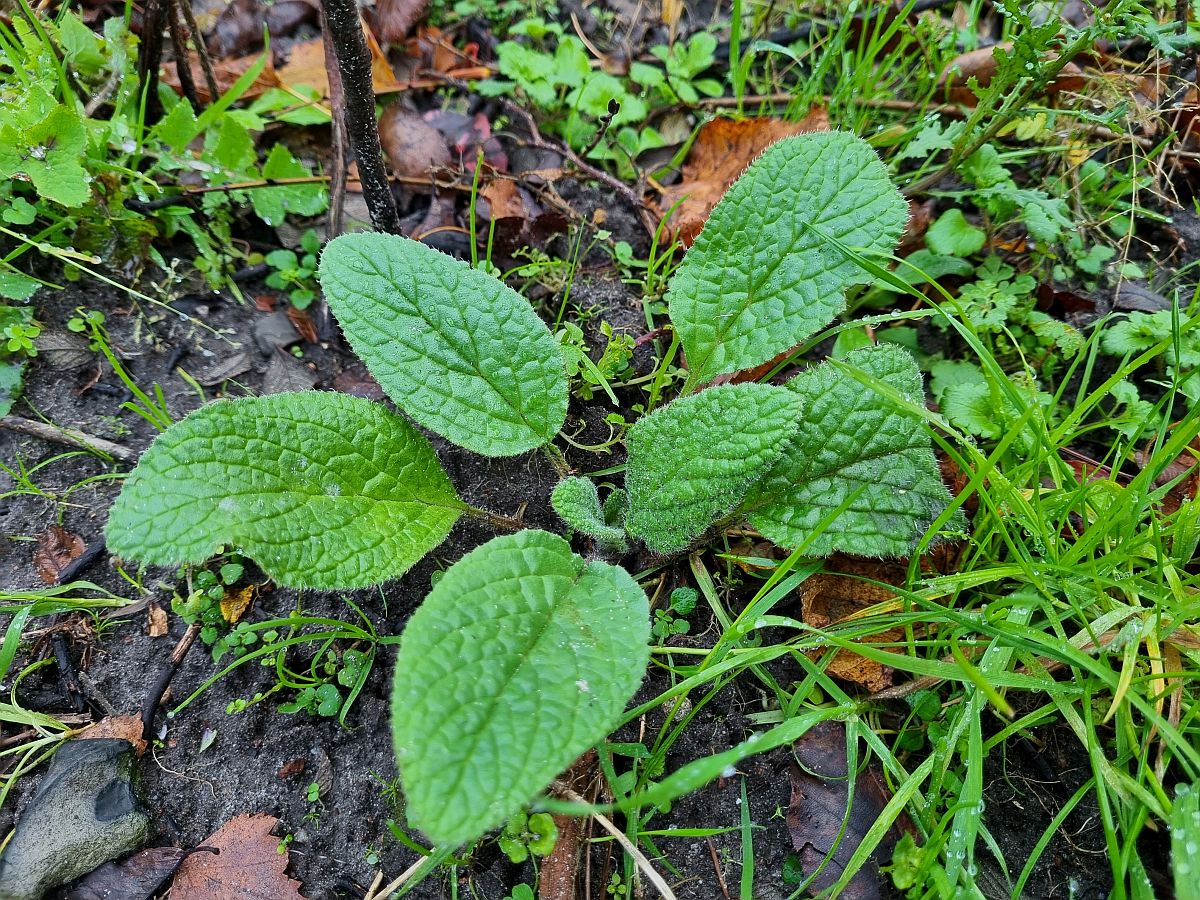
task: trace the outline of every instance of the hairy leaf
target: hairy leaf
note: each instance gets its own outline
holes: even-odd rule
[[[717,518],[735,509],[753,483],[767,471],[796,431],[803,406],[800,394],[767,384],[722,385],[676,400],[637,422],[627,436],[626,488],[631,499],[626,529],[656,553],[665,554],[683,550],[700,536]]]
[[[409,819],[439,846],[451,847],[471,840],[510,817],[581,753],[608,734],[641,681],[648,658],[649,616],[647,597],[628,573],[619,567],[580,559],[562,538],[541,531],[526,531],[489,540],[450,568],[410,619],[399,645],[392,701],[392,719],[396,753],[404,784]]]
[[[554,489],[551,496],[551,505],[562,520],[571,528],[593,538],[606,547],[618,551],[623,551],[627,546],[623,529],[609,524],[606,520],[606,509],[601,506],[596,486],[590,479],[581,477],[569,477],[560,482]]]
[[[791,549],[803,545],[812,556],[841,551],[864,556],[900,556],[908,554],[949,501],[924,423],[916,415],[902,410],[826,362],[793,378],[787,386],[804,400],[806,413],[799,431],[768,475],[752,489],[744,506],[750,524],[775,543]],[[885,383],[914,404],[924,404],[921,375],[912,357],[901,348],[883,345],[850,353],[845,362]],[[820,534],[814,534],[819,524],[851,496],[850,504]]]
[[[844,291],[852,284],[869,282],[871,275],[817,232],[833,236],[848,248],[878,253],[891,253],[905,223],[908,208],[872,148],[851,133],[831,132],[799,135],[778,141],[753,163],[718,203],[672,280],[669,295],[670,316],[680,334],[693,381],[704,384],[719,375],[759,365],[804,340],[845,308]]]
[[[112,509],[106,531],[109,548],[120,556],[160,565],[204,562],[225,544],[254,559],[271,578],[283,585],[324,589],[362,587],[397,577],[445,539],[464,507],[427,441],[407,421],[368,401],[336,393],[304,392],[217,402],[204,406],[162,433],[140,459]]]
[[[493,277],[415,241],[391,235],[364,233],[343,235],[326,246],[320,262],[321,286],[347,337],[385,392],[419,423],[463,447],[490,456],[514,455],[548,443],[561,428],[566,414],[568,382],[558,344],[524,298]]]

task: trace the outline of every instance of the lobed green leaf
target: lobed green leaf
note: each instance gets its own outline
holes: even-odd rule
[[[872,148],[851,133],[827,132],[788,137],[767,149],[729,189],[715,208],[674,276],[668,294],[671,320],[679,332],[693,383],[708,383],[717,376],[760,365],[804,340],[843,311],[847,286],[871,281],[870,274],[821,236],[828,233],[847,247],[869,253],[892,253],[907,219],[907,205]]]
[[[585,750],[602,739],[617,722],[624,707],[641,682],[649,654],[649,610],[646,595],[625,570],[600,562],[588,562],[571,552],[566,540],[546,532],[529,530],[491,540],[452,565],[408,622],[399,647],[392,699],[392,727],[410,821],[441,847],[460,846],[508,819]]]
[[[675,553],[691,545],[717,518],[734,510],[752,485],[778,457],[797,428],[803,404],[800,394],[768,384],[722,385],[676,400],[638,421],[627,435],[626,487],[630,504],[625,528],[657,554]]]
[[[346,336],[384,391],[418,423],[468,449],[489,456],[512,456],[548,443],[565,422],[568,384],[559,345],[525,299],[497,279],[418,242],[393,235],[362,233],[343,235],[327,245],[320,260],[320,280],[325,295]]]
[[[118,556],[158,565],[202,563],[226,545],[255,560],[274,581],[287,586],[327,589],[362,587],[400,576],[446,537],[464,508],[427,440],[402,418],[369,401],[334,393],[305,392],[209,403],[164,431],[144,453],[112,508],[106,530],[107,545]]]
[[[924,422],[825,362],[795,377],[786,386],[803,400],[806,412],[798,432],[766,477],[751,489],[743,508],[751,525],[775,543],[790,550],[804,545],[808,554],[822,556],[840,551],[863,556],[905,556],[950,502]],[[891,386],[908,401],[925,405],[921,374],[913,358],[900,347],[882,345],[849,353],[845,362]],[[822,521],[849,500],[848,506],[820,533],[815,533]]]

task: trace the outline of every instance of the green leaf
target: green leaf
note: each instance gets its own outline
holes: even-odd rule
[[[495,278],[413,240],[384,234],[362,233],[341,236],[326,246],[320,262],[320,280],[326,297],[349,341],[386,393],[417,422],[465,448],[489,456],[511,456],[546,444],[561,429],[566,415],[568,384],[559,345],[525,299]]]
[[[605,509],[601,506],[596,486],[590,479],[581,477],[569,477],[560,482],[551,493],[551,505],[562,520],[571,528],[595,539],[607,548],[620,552],[627,548],[624,531],[607,523]]]
[[[969,224],[960,209],[955,208],[944,212],[926,232],[926,245],[936,255],[964,257],[977,253],[983,246],[986,238],[984,231]]]
[[[645,594],[625,569],[599,562],[588,562],[573,553],[565,540],[545,532],[525,531],[491,540],[450,567],[409,621],[399,645],[392,699],[392,727],[410,821],[440,846],[458,846],[507,820],[581,753],[607,736],[640,683],[648,660],[649,610]]]
[[[27,300],[34,295],[41,286],[42,283],[15,270],[0,269],[0,297],[13,300]]]
[[[751,525],[780,546],[791,549],[803,546],[810,555],[821,556],[839,551],[866,556],[906,556],[949,501],[924,423],[915,414],[898,409],[884,398],[826,362],[795,377],[787,386],[804,399],[806,413],[798,433],[767,477],[754,487],[744,507]],[[887,384],[908,401],[924,406],[921,375],[912,357],[900,347],[882,345],[848,355],[847,363]],[[823,532],[815,533],[817,525],[850,498],[848,506]]]
[[[0,358],[0,417],[8,415],[17,398],[21,385],[26,362],[22,357],[8,359]]]
[[[851,133],[831,132],[795,136],[776,143],[754,162],[718,203],[675,275],[668,294],[671,318],[681,337],[693,383],[706,383],[719,375],[755,366],[794,346],[825,325],[844,308],[846,287],[873,280],[869,273],[818,234],[818,229],[853,249],[880,254],[891,253],[907,219],[907,205],[888,178],[887,171],[871,147]]]
[[[800,394],[768,384],[721,385],[677,400],[639,420],[627,434],[626,488],[631,502],[625,527],[655,553],[668,554],[683,550],[700,537],[715,520],[736,508],[752,484],[772,465],[796,431],[803,404]]]
[[[328,204],[327,194],[323,185],[314,183],[285,185],[262,188],[249,192],[255,213],[269,225],[276,226],[282,224],[288,213],[304,216],[318,215],[325,210]],[[306,177],[311,174],[290,152],[283,144],[276,144],[272,148],[262,168],[262,177],[268,180]]]
[[[55,106],[37,123],[23,129],[11,123],[0,129],[0,178],[8,179],[21,174],[27,177],[41,197],[67,207],[81,207],[91,196],[88,175],[81,164],[86,146],[86,131],[79,114],[72,108],[61,104]]]
[[[398,577],[444,539],[464,508],[427,441],[409,423],[374,403],[334,393],[305,392],[211,403],[164,431],[143,455],[111,510],[106,532],[109,548],[117,555],[161,566],[203,562],[226,545],[255,560],[270,577],[282,585],[326,589],[361,587]]]

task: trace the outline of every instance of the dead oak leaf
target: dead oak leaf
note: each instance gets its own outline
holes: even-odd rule
[[[659,205],[662,215],[668,216],[671,229],[684,244],[690,246],[698,234],[712,209],[730,186],[765,149],[785,137],[807,132],[827,131],[829,127],[827,112],[820,108],[814,108],[804,119],[794,122],[768,118],[755,118],[738,121],[719,118],[711,120],[701,127],[684,163],[680,182],[664,189]]]
[[[278,821],[273,815],[240,815],[227,822],[201,845],[219,852],[191,854],[179,867],[172,883],[171,900],[211,900],[215,898],[244,898],[248,900],[303,900],[299,890],[300,882],[285,876],[289,856],[278,852],[279,840],[270,834]]]
[[[146,750],[147,742],[143,738],[143,724],[140,715],[110,715],[87,727],[76,738],[80,740],[101,739],[123,739],[132,745],[136,756],[140,758]]]
[[[56,524],[52,524],[39,536],[33,555],[33,562],[42,581],[48,584],[56,584],[61,573],[66,566],[84,552],[85,543],[79,536]]]

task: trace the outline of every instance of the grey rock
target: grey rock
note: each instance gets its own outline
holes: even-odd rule
[[[108,861],[127,854],[143,845],[149,837],[150,821],[136,801],[131,781],[134,759],[132,746],[122,738],[68,741],[55,755],[47,772],[21,818],[0,863],[0,900],[39,900],[50,889],[80,877]]]

